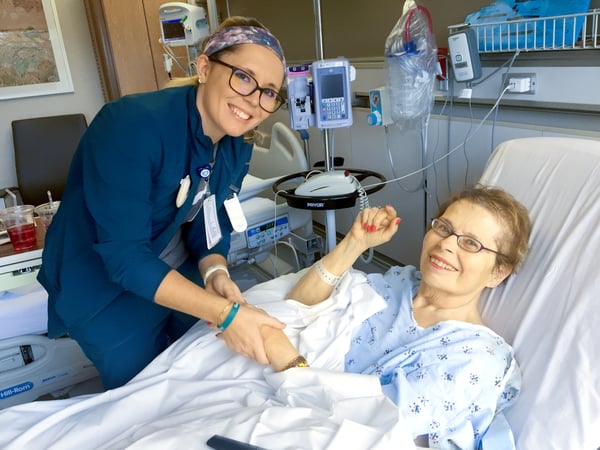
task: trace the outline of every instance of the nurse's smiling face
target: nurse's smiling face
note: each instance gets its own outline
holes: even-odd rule
[[[261,93],[259,89],[247,96],[243,96],[232,89],[229,82],[233,69],[210,59],[202,54],[198,59],[198,73],[203,82],[200,86],[198,94],[197,105],[201,114],[204,132],[215,142],[225,135],[239,136],[253,129],[271,114],[260,107],[259,100]],[[241,69],[256,80],[260,88],[268,88],[278,93],[284,81],[283,64],[274,52],[263,46],[254,44],[243,44],[235,47],[230,51],[221,52],[210,57],[232,66]]]

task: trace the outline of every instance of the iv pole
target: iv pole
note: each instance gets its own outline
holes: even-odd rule
[[[323,59],[323,43],[322,30],[321,11],[320,0],[313,0],[314,9],[315,25],[316,56],[318,61],[319,60]],[[335,210],[325,210],[326,218],[325,230],[326,232],[326,249],[327,253],[334,249],[336,242],[336,233]],[[323,129],[322,132],[323,143],[325,152],[325,170],[328,172],[334,170],[331,164],[330,147],[330,129]]]

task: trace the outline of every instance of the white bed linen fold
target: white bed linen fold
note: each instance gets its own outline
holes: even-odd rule
[[[215,336],[215,331],[199,323],[158,357],[126,386],[100,394],[65,400],[38,402],[14,407],[0,412],[0,447],[10,449],[138,448],[142,449],[189,448],[202,449],[213,434],[219,434],[270,449],[360,449],[416,448],[397,408],[382,392],[377,377],[343,373],[325,367],[341,368],[353,326],[382,307],[383,301],[367,283],[363,273],[352,271],[345,276],[332,299],[310,309],[293,301],[279,301],[301,274],[282,277],[245,292],[248,300],[284,320],[291,339],[307,352],[312,367],[293,369],[279,373],[233,353]]]

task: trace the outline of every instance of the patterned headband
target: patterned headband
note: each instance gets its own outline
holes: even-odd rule
[[[219,30],[207,38],[203,53],[208,56],[216,53],[224,49],[240,44],[248,44],[248,43],[260,45],[266,47],[274,52],[282,62],[285,70],[285,60],[282,47],[277,39],[266,29],[254,26],[233,26]]]

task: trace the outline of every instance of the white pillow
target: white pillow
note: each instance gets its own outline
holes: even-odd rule
[[[488,293],[482,303],[483,318],[493,329],[512,343],[523,374],[523,387],[520,400],[505,412],[515,434],[518,449],[597,450],[600,446],[600,263],[600,141],[564,138],[526,138],[508,141],[500,145],[493,154],[481,179],[481,183],[502,187],[512,194],[529,209],[533,224],[529,253],[521,269],[503,285]]]

